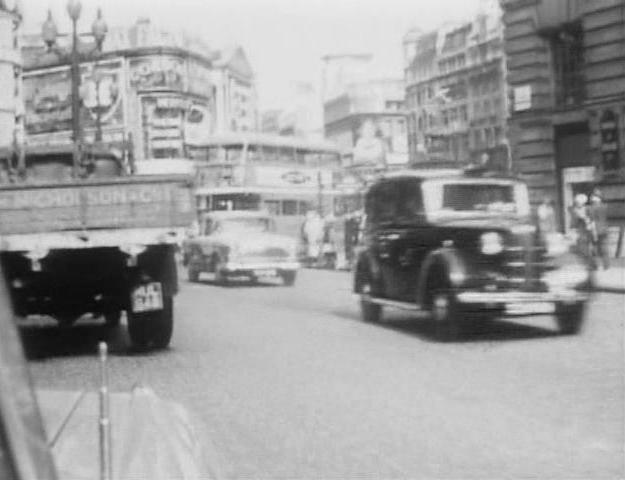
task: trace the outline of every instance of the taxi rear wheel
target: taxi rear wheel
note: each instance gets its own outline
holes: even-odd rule
[[[372,302],[367,298],[372,294],[372,283],[368,274],[367,274],[362,277],[359,291],[361,295],[360,302],[361,314],[363,321],[370,323],[376,323],[380,321],[382,316],[382,306]]]
[[[579,333],[583,325],[585,305],[582,302],[577,304],[571,305],[557,304],[555,316],[558,327],[561,333],[567,335],[571,335]]]
[[[281,273],[281,275],[282,279],[285,286],[294,286],[296,279],[296,272],[294,271],[285,271]]]

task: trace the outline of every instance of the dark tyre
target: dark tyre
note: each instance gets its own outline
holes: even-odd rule
[[[378,304],[371,302],[369,298],[373,291],[370,275],[366,274],[362,278],[359,290],[361,295],[360,302],[361,315],[363,320],[370,323],[378,323],[382,317],[382,306]]]
[[[121,321],[121,317],[122,313],[121,310],[115,310],[109,311],[104,313],[105,326],[111,328],[115,328],[119,327]]]
[[[133,346],[139,350],[156,349],[164,349],[169,345],[173,331],[173,297],[163,297],[163,309],[158,311],[128,313],[128,332]]]
[[[294,286],[296,279],[296,271],[285,271],[281,273],[281,275],[282,279],[285,286]]]
[[[459,335],[460,329],[461,311],[453,293],[446,289],[437,289],[430,293],[429,302],[429,306],[433,321],[437,338],[444,341],[453,340]]]
[[[583,323],[585,306],[582,302],[581,303],[572,305],[556,304],[556,311],[555,315],[559,330],[562,334],[569,335],[580,333]]]

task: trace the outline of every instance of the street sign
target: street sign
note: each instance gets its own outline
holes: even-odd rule
[[[513,92],[514,96],[514,110],[515,112],[528,110],[531,109],[531,102],[532,90],[531,85],[522,85],[514,88]]]

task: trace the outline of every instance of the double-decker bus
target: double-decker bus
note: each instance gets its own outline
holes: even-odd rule
[[[324,216],[335,212],[335,204],[342,192],[334,186],[339,182],[341,167],[341,157],[338,148],[329,142],[312,142],[296,138],[254,133],[239,132],[213,136],[203,144],[187,147],[187,157],[192,158],[196,168],[197,187],[195,193],[198,211],[238,209],[265,209],[275,216],[278,230],[284,234],[297,235],[306,212],[315,208]]]

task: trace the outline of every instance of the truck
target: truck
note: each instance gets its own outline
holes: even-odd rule
[[[164,349],[170,344],[174,321],[174,297],[178,290],[176,252],[184,229],[194,218],[191,178],[187,175],[165,175],[141,176],[132,174],[132,163],[123,151],[101,144],[82,148],[78,156],[73,145],[45,146],[27,149],[19,156],[9,151],[0,156],[0,262],[11,294],[13,310],[17,319],[33,315],[44,315],[54,318],[60,326],[69,327],[86,314],[103,318],[107,326],[119,327],[124,311],[131,345],[138,349]]]

